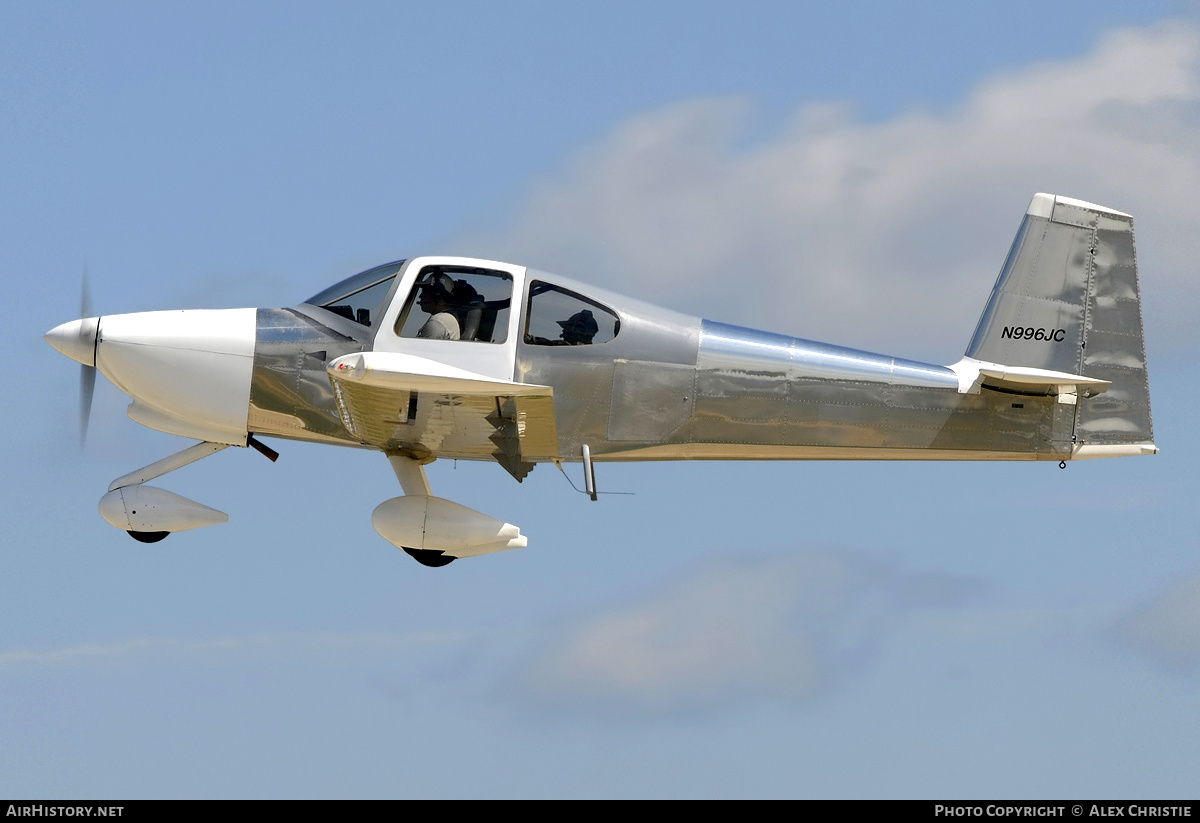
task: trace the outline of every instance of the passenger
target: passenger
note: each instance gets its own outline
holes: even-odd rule
[[[461,331],[460,324],[454,312],[454,303],[451,292],[454,282],[448,275],[438,273],[431,276],[430,281],[423,285],[419,298],[419,308],[431,316],[417,332],[417,338],[452,340],[459,340]]]
[[[598,331],[598,324],[591,311],[584,309],[564,321],[555,321],[562,327],[561,338],[566,345],[572,345],[591,344]]]

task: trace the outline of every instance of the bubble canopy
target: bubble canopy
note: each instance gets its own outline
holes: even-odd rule
[[[305,303],[321,307],[368,327],[372,327],[395,277],[405,261],[399,260],[372,268],[349,277],[307,299]]]

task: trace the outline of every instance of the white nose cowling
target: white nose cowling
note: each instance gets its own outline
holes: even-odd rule
[[[95,367],[97,335],[100,318],[84,318],[61,324],[45,334],[44,338],[51,346],[64,355],[86,366]]]
[[[60,352],[86,365],[93,365],[133,400],[127,413],[136,421],[157,430],[211,442],[245,446],[256,333],[256,309],[165,311],[106,316],[65,323],[46,334],[46,340]]]

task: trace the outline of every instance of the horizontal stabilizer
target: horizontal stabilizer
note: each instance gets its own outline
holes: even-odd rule
[[[997,388],[1040,394],[1080,394],[1090,397],[1103,393],[1111,386],[1111,381],[1082,375],[1028,366],[1015,366],[979,361],[972,358],[964,358],[950,367],[959,378],[960,393],[976,393],[985,385]]]

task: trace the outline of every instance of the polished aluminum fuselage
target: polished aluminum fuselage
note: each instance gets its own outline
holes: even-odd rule
[[[552,387],[559,453],[541,459],[577,460],[584,443],[599,460],[682,459],[1055,459],[1070,452],[1074,407],[1056,403],[1053,397],[1019,396],[999,391],[961,393],[958,378],[950,368],[702,320],[539,272],[535,277],[574,288],[608,304],[621,316],[620,333],[610,342],[588,346],[546,347],[517,341],[513,380]],[[341,423],[325,365],[343,354],[372,348],[371,331],[307,303],[291,309],[259,309],[249,421],[252,433],[359,446]],[[461,459],[487,459],[487,451],[444,443],[433,455]]]

